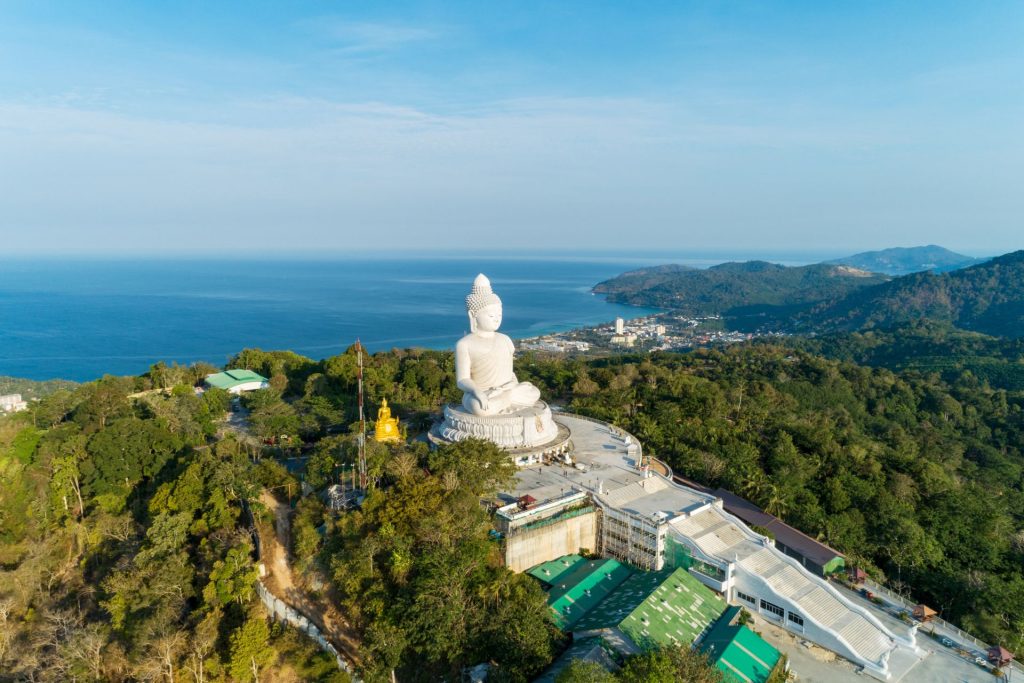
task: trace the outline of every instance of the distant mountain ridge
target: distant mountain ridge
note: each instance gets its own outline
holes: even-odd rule
[[[887,281],[888,276],[871,273],[842,265],[818,264],[795,267],[789,267],[763,261],[725,263],[706,269],[696,269],[683,266],[662,266],[631,271],[595,286],[593,292],[607,295],[609,301],[679,310],[689,314],[702,315],[727,313],[738,307],[788,307],[805,305],[826,300],[837,300],[857,289]]]
[[[841,300],[796,315],[798,327],[821,331],[848,331],[878,327],[884,328],[919,320],[948,321],[959,328],[996,336],[1024,337],[1024,249],[1000,256],[974,266],[946,273],[921,272],[897,278],[889,282],[854,292]]]
[[[923,271],[946,272],[978,264],[988,260],[968,256],[954,252],[937,245],[914,247],[899,247],[861,253],[824,262],[831,264],[846,265],[873,272],[897,276]]]
[[[844,332],[869,329],[881,329],[927,320],[949,323],[959,328],[1001,337],[1024,337],[1024,251],[1016,251],[961,269],[941,273],[925,271],[894,278],[844,265],[828,264],[788,267],[761,261],[723,264],[704,270],[681,267],[664,267],[636,270],[595,286],[594,292],[608,295],[610,301],[672,309],[691,315],[722,315],[730,328],[742,330],[769,329],[801,333]]]

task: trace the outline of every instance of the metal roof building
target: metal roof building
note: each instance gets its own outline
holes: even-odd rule
[[[725,489],[719,488],[713,490],[697,483],[676,475],[675,480],[699,491],[708,493],[722,500],[724,509],[747,524],[757,526],[768,531],[772,535],[775,546],[781,551],[799,561],[805,568],[819,576],[826,576],[844,568],[845,564],[845,556],[841,553],[787,524],[777,517],[766,512],[753,503]]]
[[[532,683],[554,683],[558,675],[576,659],[595,663],[609,671],[615,670],[617,666],[613,658],[609,654],[601,638],[594,637],[575,641],[539,678],[535,679]]]
[[[554,613],[554,622],[564,631],[572,630],[575,623],[596,606],[633,574],[633,570],[613,559],[587,560],[577,555],[570,555],[534,567],[527,572],[544,583],[548,593],[548,604]]]
[[[726,681],[730,683],[765,683],[779,662],[782,654],[745,626],[731,623],[740,608],[732,606],[705,637],[701,644],[701,651],[707,655],[712,663],[721,670]]]
[[[241,369],[232,369],[226,371],[209,375],[203,380],[207,387],[219,388],[234,394],[266,388],[270,385],[268,379],[251,370]]]
[[[574,634],[581,635],[607,629],[616,630],[628,638],[637,649],[678,644],[691,644],[710,628],[727,607],[725,602],[683,568],[656,572],[638,572],[631,576],[573,626]]]

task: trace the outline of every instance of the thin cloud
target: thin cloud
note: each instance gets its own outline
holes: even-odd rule
[[[441,36],[442,32],[434,28],[387,23],[352,21],[336,17],[322,17],[318,19],[302,22],[303,27],[338,44],[336,49],[342,53],[357,54],[380,52],[397,49],[407,45],[435,40]]]

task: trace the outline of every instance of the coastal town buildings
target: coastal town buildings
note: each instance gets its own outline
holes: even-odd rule
[[[0,412],[7,413],[19,412],[27,409],[28,405],[26,401],[24,401],[21,394],[14,393],[0,396]]]
[[[718,344],[728,344],[746,341],[758,335],[749,333],[724,330],[720,316],[690,317],[674,313],[661,313],[625,321],[618,317],[613,324],[577,329],[519,340],[519,349],[564,354],[587,352],[591,353],[604,351],[615,352],[625,349],[647,351],[679,350]]]

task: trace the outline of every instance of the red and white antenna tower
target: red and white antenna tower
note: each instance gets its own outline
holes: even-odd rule
[[[358,441],[359,475],[360,487],[364,492],[367,488],[367,471],[365,447],[365,426],[364,405],[363,382],[363,356],[361,343],[358,338],[356,342],[357,360],[358,407],[360,427]]]

